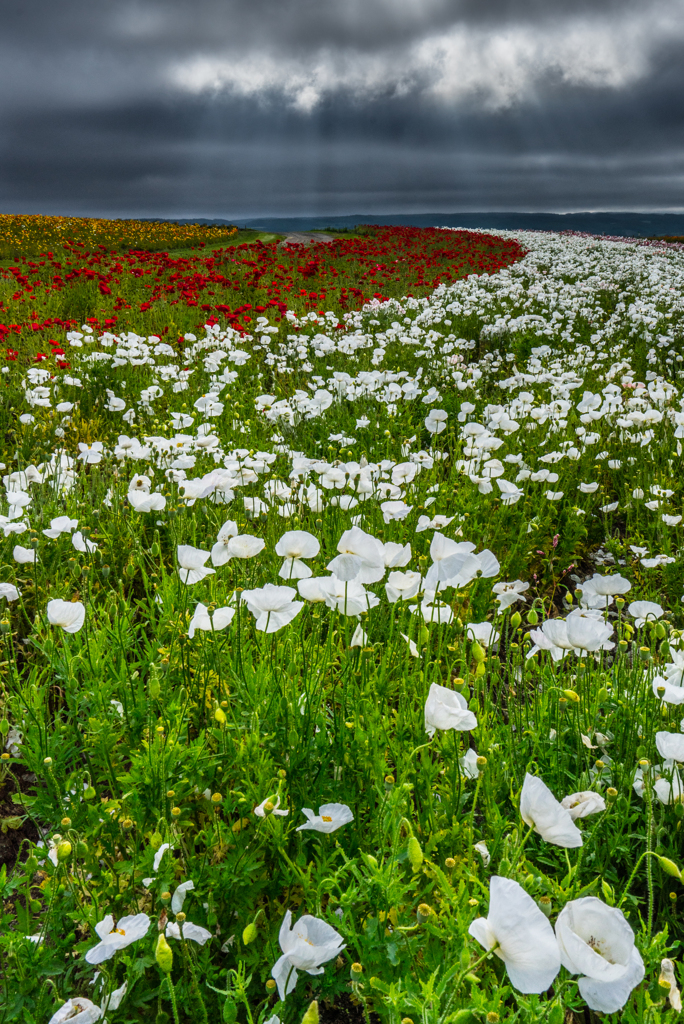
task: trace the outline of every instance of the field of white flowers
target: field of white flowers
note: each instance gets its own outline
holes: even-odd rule
[[[590,238],[516,233],[529,254],[506,270],[439,287],[430,298],[372,303],[360,313],[288,315],[279,327],[260,316],[252,336],[215,325],[179,350],[156,337],[72,330],[62,341],[69,369],[4,367],[0,390],[4,443],[0,646],[0,825],[18,841],[18,857],[0,875],[0,1022],[199,1022],[311,1024],[342,1012],[368,1024],[501,1022],[675,1021],[681,1008],[684,713],[682,450],[684,430],[684,252]]]

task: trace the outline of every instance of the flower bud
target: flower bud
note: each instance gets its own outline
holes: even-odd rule
[[[654,632],[656,637],[661,640],[665,639],[666,633],[666,629],[664,623],[658,620],[654,628]]]
[[[301,1024],[319,1024],[319,1011],[318,1002],[315,1000],[310,1003],[303,1017]]]
[[[68,859],[72,851],[72,844],[67,840],[62,840],[57,847],[57,853],[58,861],[62,862]]]
[[[539,623],[539,618],[537,613],[534,608],[531,608],[527,616],[527,622],[531,625],[535,626]]]
[[[512,628],[517,629],[521,625],[522,619],[520,612],[516,610],[516,611],[511,617],[510,621]]]
[[[171,948],[168,943],[163,932],[159,934],[155,952],[155,958],[158,966],[167,975],[171,973],[173,962],[173,954]]]
[[[669,875],[677,878],[682,882],[682,876],[680,868],[673,861],[668,858],[663,857],[657,854],[656,857],[664,871]]]
[[[151,555],[156,558],[160,556],[160,547],[159,543],[155,540],[151,546],[150,551]]]
[[[28,875],[34,875],[38,868],[38,861],[35,855],[31,854],[27,859],[25,865]]]
[[[254,922],[250,922],[244,929],[242,935],[243,944],[248,945],[256,939],[258,934],[258,930]]]
[[[580,702],[580,698],[576,691],[569,689],[567,689],[562,691],[564,695],[567,699],[576,703]]]
[[[160,682],[156,675],[150,678],[148,685],[148,689],[150,697],[155,700],[159,698],[161,691],[161,687]]]
[[[155,831],[150,838],[150,845],[153,850],[157,851],[162,844],[163,839],[161,834],[157,831]]]
[[[227,717],[225,713],[219,706],[214,713],[214,718],[217,723],[221,726],[225,725],[227,721]]]
[[[471,652],[472,656],[478,665],[484,662],[486,655],[484,650],[477,640],[472,643]]]
[[[605,687],[601,687],[598,692],[598,699],[599,703],[603,703],[608,700],[609,695],[608,691]]]
[[[413,836],[410,836],[408,843],[408,858],[414,873],[419,871],[423,862],[423,853],[420,845],[417,839]]]
[[[84,799],[88,800],[92,800],[96,796],[96,792],[93,786],[90,785],[84,790],[83,795]]]

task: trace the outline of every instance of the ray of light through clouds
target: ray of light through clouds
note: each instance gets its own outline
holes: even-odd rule
[[[0,82],[4,99],[0,120],[0,193],[3,210],[229,216],[269,213],[495,209],[682,209],[684,149],[677,141],[684,93],[684,8],[680,0],[657,0],[649,5],[592,0],[491,2],[439,0],[268,0],[248,5],[232,0],[170,0],[166,3],[128,2],[96,7],[84,0],[65,0],[57,7],[41,0],[28,7],[8,0],[0,49]]]

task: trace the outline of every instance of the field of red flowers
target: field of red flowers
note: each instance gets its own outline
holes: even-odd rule
[[[374,299],[429,294],[439,285],[472,274],[494,273],[525,254],[520,244],[474,232],[453,232],[405,227],[366,227],[354,236],[308,245],[236,240],[234,244],[188,255],[189,250],[156,252],[140,249],[123,252],[100,245],[93,250],[76,240],[34,258],[23,257],[0,269],[0,338],[11,360],[17,351],[34,353],[36,343],[45,358],[48,348],[59,349],[57,338],[71,327],[88,322],[96,329],[127,330],[175,338],[202,328],[207,323],[223,323],[247,332],[254,317],[265,314],[277,322],[289,308],[297,313],[330,309],[340,314]]]

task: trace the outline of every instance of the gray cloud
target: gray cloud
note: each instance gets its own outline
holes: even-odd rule
[[[92,4],[92,0],[22,3],[5,0],[0,48],[0,156],[0,207],[7,212],[25,211],[232,217],[282,213],[388,212],[461,209],[683,208],[684,148],[679,146],[683,88],[684,12],[678,0],[655,0],[649,5],[594,0],[451,2],[447,0],[275,0]]]

